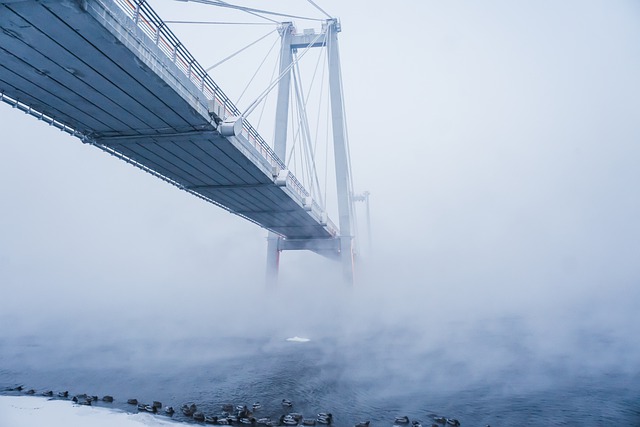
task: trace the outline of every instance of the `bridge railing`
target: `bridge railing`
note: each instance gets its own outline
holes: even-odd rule
[[[136,25],[176,66],[206,97],[220,107],[220,112],[223,118],[231,116],[238,116],[242,114],[230,99],[213,80],[206,71],[197,61],[145,0],[115,0],[115,2]],[[243,120],[242,135],[271,166],[286,170],[284,162],[276,155],[274,151],[258,132],[247,120]],[[289,173],[287,177],[287,187],[296,193],[301,200],[309,196],[308,192],[293,174]],[[329,221],[326,226],[335,234],[337,229],[334,224]],[[314,210],[322,212],[322,208],[314,202]]]

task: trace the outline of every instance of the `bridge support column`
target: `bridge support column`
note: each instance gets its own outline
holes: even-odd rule
[[[334,148],[334,155],[338,202],[338,206],[341,247],[341,260],[345,279],[348,283],[353,284],[354,278],[354,268],[353,237],[352,225],[353,221],[353,211],[351,177],[346,134],[341,76],[337,34],[340,30],[338,20],[332,19],[327,22],[327,48],[332,127]]]
[[[353,193],[350,168],[349,152],[344,113],[343,96],[337,35],[340,30],[340,23],[335,19],[329,19],[323,28],[325,32],[324,39],[327,48],[330,100],[338,206],[340,235],[331,241],[329,248],[325,242],[290,242],[269,231],[267,254],[267,267],[266,278],[268,287],[276,287],[278,278],[278,267],[280,252],[284,249],[308,249],[328,254],[333,260],[339,254],[345,280],[349,285],[354,283],[354,249],[355,243],[353,225],[354,212],[353,205]],[[274,136],[274,152],[286,164],[286,151],[291,73],[291,65],[293,61],[292,49],[296,49],[301,46],[322,46],[323,43],[312,45],[302,43],[293,32],[294,28],[292,22],[284,22],[279,28],[281,39],[280,66],[280,80],[278,84],[278,95]]]
[[[283,73],[290,68],[293,58],[291,47],[291,40],[293,29],[293,23],[289,22],[283,22],[278,30],[281,37],[281,45],[279,69],[279,73],[282,77],[278,83],[278,93],[276,109],[275,129],[274,138],[274,150],[277,156],[282,162],[286,162],[286,149],[289,106],[289,99],[291,76],[290,72]],[[266,287],[273,289],[277,287],[280,252],[279,243],[280,236],[270,231],[268,237],[267,256],[266,279]]]
[[[277,286],[279,270],[279,262],[280,254],[279,241],[280,237],[276,234],[272,232],[269,232],[267,240],[267,252],[266,275],[266,284],[267,288],[272,289],[276,288]]]

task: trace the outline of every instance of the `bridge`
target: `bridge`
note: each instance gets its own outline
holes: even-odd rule
[[[272,148],[144,0],[0,0],[0,100],[76,137],[171,184],[268,230],[267,276],[271,283],[276,281],[280,251],[306,249],[341,261],[347,281],[353,279],[353,207],[342,107],[342,95],[337,44],[338,20],[327,19],[320,34],[296,34],[291,22],[280,25],[281,45],[275,141]],[[326,212],[285,165],[287,116],[292,50],[327,45],[329,63],[333,137],[338,198],[339,228],[330,220]]]

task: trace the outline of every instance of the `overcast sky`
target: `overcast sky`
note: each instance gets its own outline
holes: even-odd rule
[[[640,272],[640,143],[640,4],[635,1],[408,1],[396,2],[323,0],[317,3],[341,20],[340,48],[356,191],[371,191],[374,253],[363,260],[356,291],[359,309],[381,312],[389,305],[408,303],[421,310],[434,304],[472,313],[571,313],[572,321],[585,325],[606,323],[611,330],[637,322]],[[0,309],[36,326],[53,317],[73,317],[137,308],[144,300],[146,319],[161,317],[168,311],[187,317],[191,307],[230,299],[260,305],[266,256],[266,232],[4,105],[0,105],[0,194],[3,200],[0,227],[0,280],[3,290]],[[281,285],[295,310],[342,298],[338,266],[309,253],[284,253],[281,259]],[[206,68],[269,30],[263,27],[227,27],[234,37],[221,37],[217,27],[174,25],[175,32]],[[216,20],[229,12],[190,3],[150,0],[164,19]],[[234,100],[247,81],[229,62],[211,75]],[[268,8],[322,17],[308,2],[269,2]],[[261,59],[269,45],[247,58],[238,57],[239,67]],[[295,21],[299,29],[319,25]],[[265,2],[247,3],[264,9]]]

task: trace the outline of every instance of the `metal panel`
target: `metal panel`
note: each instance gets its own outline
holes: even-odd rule
[[[93,17],[79,8],[80,2],[63,1],[41,3],[29,2],[13,4],[11,8],[32,22],[37,22],[41,29],[49,34],[54,34],[56,39],[63,42],[64,48],[71,52],[78,52],[78,56],[91,61],[92,67],[98,75],[119,87],[129,89],[136,99],[136,106],[141,105],[162,119],[163,125],[178,128],[187,128],[196,123],[206,122],[193,111],[185,110],[181,105],[184,101],[156,74],[141,64],[139,60],[106,29],[98,24]],[[178,105],[171,105],[170,100],[178,101]],[[181,107],[183,115],[175,111]],[[124,104],[131,104],[130,100]],[[91,78],[99,77],[95,75]]]
[[[56,106],[53,108],[51,100],[55,95],[43,88],[33,83],[29,79],[29,71],[26,69],[19,75],[8,69],[0,65],[0,79],[3,83],[0,86],[0,90],[14,98],[22,101],[36,109],[58,119],[63,122],[72,126],[76,129],[83,131],[87,129],[96,128],[109,129],[108,125],[94,118],[75,105],[65,101],[59,102],[55,102]],[[3,64],[5,56],[0,48],[0,55],[3,55]]]
[[[47,87],[51,87],[53,92],[62,99],[72,94],[77,98],[73,105],[81,105],[85,110],[89,109],[93,110],[92,116],[112,117],[116,120],[113,129],[134,129],[166,127],[167,124],[148,112],[146,108],[132,97],[102,76],[80,59],[22,19],[7,9],[1,14],[0,24],[8,33],[0,32],[0,45],[6,50],[11,52],[36,70],[33,78],[42,80]],[[13,28],[20,28],[19,38],[10,36]],[[113,100],[114,95],[119,95]]]

